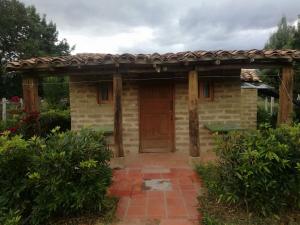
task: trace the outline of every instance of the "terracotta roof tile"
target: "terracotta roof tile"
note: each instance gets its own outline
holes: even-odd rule
[[[7,68],[9,70],[16,70],[53,67],[61,67],[89,65],[121,64],[164,64],[172,64],[188,62],[198,63],[208,61],[218,60],[223,61],[229,60],[250,59],[256,60],[257,59],[273,59],[277,60],[288,59],[291,61],[300,61],[300,51],[294,50],[258,50],[254,49],[252,50],[242,50],[226,51],[222,50],[214,51],[192,51],[173,53],[169,53],[161,54],[157,53],[149,54],[130,54],[126,53],[121,55],[117,54],[108,54],[86,53],[67,56],[51,57],[41,57],[23,60],[15,61],[8,63]]]
[[[241,72],[240,76],[242,81],[249,82],[262,82],[259,77],[256,69],[242,69]]]

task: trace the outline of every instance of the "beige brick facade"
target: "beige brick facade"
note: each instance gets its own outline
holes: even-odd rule
[[[242,98],[241,105],[241,126],[246,129],[256,129],[257,123],[256,125],[257,117],[257,89],[251,88],[244,88],[242,89],[241,90],[241,100]]]
[[[217,79],[213,80],[214,86],[214,97],[212,101],[199,101],[198,107],[199,113],[200,139],[201,155],[210,154],[212,147],[213,140],[211,132],[205,126],[206,123],[234,124],[249,128],[256,127],[256,103],[257,95],[255,89],[241,89],[239,76],[235,78]],[[89,77],[89,82],[82,82],[87,80],[87,76],[75,77],[70,77],[70,100],[72,129],[77,130],[83,127],[89,126],[94,127],[113,127],[113,103],[103,104],[98,104],[97,99],[97,93],[98,83],[96,78]],[[138,85],[138,81],[123,81],[123,88],[122,102],[123,108],[123,142],[125,155],[136,154],[139,152],[139,118]],[[174,82],[175,110],[175,151],[182,152],[188,154],[189,139],[188,116],[188,86],[187,81]]]

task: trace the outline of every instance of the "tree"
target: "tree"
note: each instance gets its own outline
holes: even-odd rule
[[[300,15],[298,15],[298,18],[297,27],[295,31],[293,40],[292,44],[293,48],[298,49],[300,49]]]
[[[43,79],[43,92],[44,98],[48,104],[49,109],[50,108],[55,108],[64,109],[68,104],[68,102],[63,102],[60,100],[69,98],[68,97],[68,86],[68,78],[64,77],[48,77]]]
[[[265,46],[266,49],[289,49],[293,48],[293,43],[294,39],[295,29],[293,26],[289,25],[288,25],[286,17],[284,17],[286,16],[282,17],[278,25],[277,31],[272,34],[269,39]]]
[[[45,15],[41,17],[36,11],[34,6],[26,6],[17,0],[0,0],[0,77],[0,96],[4,96],[9,97],[13,95],[21,95],[21,77],[14,74],[6,74],[4,71],[5,64],[10,61],[16,59],[21,59],[33,57],[38,57],[48,55],[53,56],[70,54],[74,47],[71,47],[65,39],[61,40],[58,40],[58,32],[56,26],[52,21],[47,22]]]
[[[298,17],[298,22],[296,27],[288,24],[286,17],[282,17],[278,25],[277,31],[272,34],[271,35],[265,46],[265,49],[300,49],[300,14]],[[263,70],[263,75],[267,75],[262,78],[264,82],[268,83],[274,87],[277,91],[280,83],[280,77],[276,76],[281,71],[275,70]],[[299,93],[300,87],[300,69],[299,65],[295,65],[295,70],[294,93],[294,100],[296,99]],[[299,107],[295,107],[295,111],[299,121],[300,117]],[[267,76],[272,75],[274,76]]]

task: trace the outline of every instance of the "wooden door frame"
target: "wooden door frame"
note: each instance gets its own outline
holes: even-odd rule
[[[158,81],[152,80],[154,81],[142,81],[138,82],[138,114],[139,132],[139,153],[145,153],[142,151],[141,142],[141,138],[142,140],[141,133],[141,100],[140,96],[141,90],[141,86],[146,82],[151,84],[154,85],[159,82],[167,82],[169,83],[172,90],[171,92],[172,94],[172,109],[171,134],[171,151],[169,152],[175,152],[175,87],[174,82],[173,80],[169,80],[165,81],[157,80]]]

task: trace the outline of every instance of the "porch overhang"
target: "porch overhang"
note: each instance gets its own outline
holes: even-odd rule
[[[51,75],[60,76],[92,75],[99,76],[108,76],[113,82],[114,110],[114,134],[119,156],[124,156],[123,147],[122,122],[122,78],[130,75],[139,76],[157,76],[169,74],[174,75],[180,74],[188,78],[189,127],[190,143],[190,156],[199,156],[200,152],[199,145],[198,92],[198,79],[208,73],[213,73],[213,71],[224,71],[224,77],[226,77],[226,71],[234,70],[247,69],[277,68],[282,69],[278,118],[278,124],[287,123],[291,122],[291,116],[293,108],[293,67],[295,63],[300,62],[300,51],[294,50],[249,50],[247,51],[239,50],[237,51],[198,51],[160,54],[156,53],[152,54],[139,54],[135,55],[131,54],[80,54],[67,56],[49,57],[41,57],[10,62],[6,66],[6,71],[21,73],[24,77],[23,81],[24,99],[28,109],[38,110],[38,105],[36,98],[38,92],[37,81],[39,76],[47,76]]]
[[[117,71],[122,74],[134,74],[157,73],[167,72],[170,73],[181,73],[188,72],[192,70],[200,71],[225,69],[254,68],[279,68],[291,65],[295,62],[300,61],[300,51],[294,50],[250,50],[246,51],[240,50],[238,51],[200,51],[159,54],[158,53],[150,54],[139,54],[135,55],[131,54],[80,54],[67,56],[49,57],[41,57],[29,59],[10,62],[7,65],[6,70],[20,72],[32,75],[38,74],[43,75],[54,75],[87,74],[97,74],[99,75],[112,74]]]

